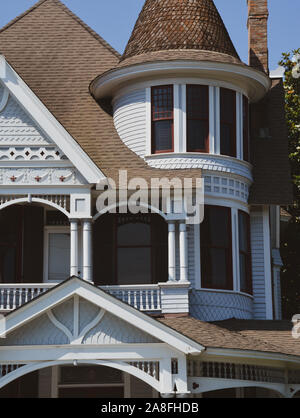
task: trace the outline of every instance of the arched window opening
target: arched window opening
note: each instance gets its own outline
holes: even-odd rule
[[[94,282],[98,285],[119,285],[152,284],[167,280],[168,272],[167,224],[159,215],[151,214],[141,214],[137,215],[127,214],[108,214],[99,218],[94,226]]]

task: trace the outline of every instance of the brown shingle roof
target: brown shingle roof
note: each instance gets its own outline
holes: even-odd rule
[[[0,30],[0,50],[14,69],[57,119],[72,136],[107,177],[118,178],[118,169],[128,169],[128,178],[139,176],[146,178],[167,176],[172,177],[201,176],[201,170],[179,170],[173,171],[152,169],[139,157],[125,146],[117,134],[111,116],[101,109],[89,92],[89,84],[98,75],[116,66],[120,55],[58,0],[41,0],[33,7]]]
[[[217,53],[225,54],[235,58],[239,62],[239,58],[220,15],[212,0],[146,0],[145,4],[140,14],[126,48],[121,60],[123,61],[135,56],[165,50],[177,50],[177,55],[180,50],[187,50],[210,51]]]
[[[229,320],[212,323],[203,322],[192,317],[179,317],[177,318],[160,318],[159,321],[188,337],[207,348],[218,348],[242,350],[247,350],[300,356],[300,347],[299,340],[294,339],[291,332],[292,326],[291,321],[269,321],[247,320]]]
[[[211,61],[224,63],[244,65],[240,60],[233,56],[226,54],[218,52],[199,50],[189,50],[178,49],[176,50],[167,50],[157,51],[145,53],[135,56],[130,57],[119,63],[118,68],[144,63],[150,62],[167,61],[177,60],[198,61]]]

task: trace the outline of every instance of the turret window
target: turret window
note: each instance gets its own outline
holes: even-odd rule
[[[173,134],[174,130],[173,125],[173,114],[174,116],[173,107],[173,88],[172,84],[167,86],[162,86],[152,87],[152,153],[158,153],[173,152],[174,148]]]
[[[201,231],[200,235],[201,239],[201,271],[202,283],[204,288],[221,289],[226,289],[233,290],[232,261],[232,244],[231,221],[231,212],[230,208],[215,206],[205,206],[205,214],[203,223],[201,225]]]
[[[222,155],[226,155],[236,157],[236,92],[225,88],[221,88],[220,91],[220,150]]]
[[[248,100],[244,95],[243,98],[243,158],[245,161],[249,161],[249,104]]]
[[[241,292],[252,293],[251,255],[250,240],[250,222],[249,215],[244,212],[239,211],[239,255],[240,277],[240,282]]]
[[[208,86],[196,85],[187,85],[186,93],[187,97],[187,152],[209,152],[209,99]]]

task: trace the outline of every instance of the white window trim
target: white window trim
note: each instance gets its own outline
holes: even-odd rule
[[[44,283],[61,283],[61,281],[50,280],[49,277],[49,235],[52,234],[57,234],[66,233],[70,234],[70,227],[66,226],[45,226],[44,229],[44,262],[43,275]]]
[[[158,155],[152,153],[152,137],[151,92],[151,88],[157,86],[166,84],[173,85],[173,103],[174,111],[173,115],[174,133],[174,149],[173,153],[168,152],[167,154],[187,154],[187,134],[186,130],[187,126],[186,101],[186,87],[188,84],[207,85],[209,89],[209,151],[208,155],[221,155],[220,148],[220,88],[227,88],[235,91],[236,95],[236,157],[233,157],[240,161],[244,161],[243,148],[243,95],[247,98],[246,94],[233,86],[222,83],[211,83],[207,80],[197,80],[193,79],[184,81],[171,79],[167,80],[162,80],[150,86],[145,87],[146,93],[146,143],[145,156],[150,157]],[[165,153],[160,153],[162,159]]]
[[[223,289],[214,289],[202,287],[201,272],[201,247],[200,243],[201,235],[201,225],[194,225],[194,242],[195,284],[195,289],[216,292],[239,293],[253,298],[253,295],[249,293],[241,292],[240,277],[239,254],[239,237],[238,210],[242,211],[249,214],[249,212],[243,208],[237,208],[231,207],[231,223],[232,245],[232,255],[233,277],[233,290]],[[214,206],[227,207],[224,205],[214,204]],[[205,205],[209,205],[207,201]]]

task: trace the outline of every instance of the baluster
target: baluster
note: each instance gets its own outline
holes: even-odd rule
[[[34,292],[35,292],[34,288],[31,288],[31,299],[30,300],[34,299]]]
[[[12,304],[12,308],[15,309],[16,307],[16,294],[17,290],[15,289],[13,289],[13,295]]]
[[[0,300],[0,306],[1,310],[4,310],[4,289],[1,289]]]
[[[143,310],[143,293],[140,289],[139,294],[139,303],[140,305],[139,309],[142,310]]]
[[[17,303],[18,307],[22,305],[22,295],[23,289],[21,288],[19,289],[18,290],[18,301]]]
[[[136,291],[132,292],[134,293],[134,302],[133,306],[137,309],[138,308],[137,303],[137,292]]]
[[[151,299],[151,310],[155,310],[155,306],[154,295],[154,290],[152,290],[150,291]]]
[[[28,301],[28,288],[26,288],[25,291],[25,303],[29,302]]]
[[[147,290],[145,290],[145,298],[146,310],[148,311],[150,310],[149,301],[149,291]]]

